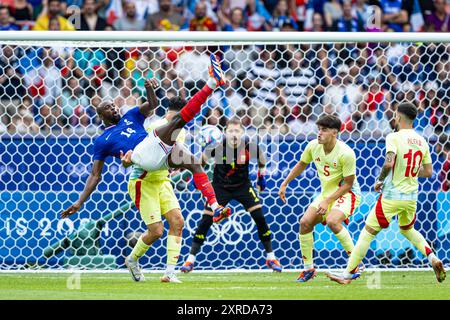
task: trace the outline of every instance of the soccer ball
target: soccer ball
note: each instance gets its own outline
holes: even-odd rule
[[[220,129],[219,130],[216,126],[210,125],[206,125],[201,128],[199,135],[198,141],[202,148],[213,148],[222,142],[223,136],[223,135]]]

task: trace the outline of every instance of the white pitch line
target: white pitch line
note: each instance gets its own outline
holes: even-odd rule
[[[40,270],[0,270],[0,274],[5,273],[19,274],[21,273],[25,274],[29,273],[54,274],[62,273],[63,274],[71,273],[92,274],[128,274],[128,269],[104,270],[89,270],[67,269],[42,269]],[[260,270],[238,269],[229,269],[225,270],[195,270],[194,274],[217,274],[224,273],[222,274],[245,273],[273,273],[273,271],[264,269]],[[429,271],[433,268],[428,267],[424,268],[366,268],[364,272],[412,272]],[[149,274],[164,273],[165,269],[157,270],[147,270],[143,269],[143,272]],[[339,272],[344,271],[344,269],[317,269],[318,272]],[[283,272],[300,272],[304,269],[284,269]]]

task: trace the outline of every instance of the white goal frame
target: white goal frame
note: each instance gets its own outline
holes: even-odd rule
[[[395,43],[403,42],[408,43],[450,43],[450,33],[419,33],[415,32],[407,33],[361,32],[357,33],[345,32],[190,32],[184,31],[172,32],[138,31],[134,32],[120,31],[1,31],[0,35],[0,44],[31,45],[38,46],[61,45],[71,45],[81,47],[99,46],[120,47],[128,46],[130,47],[142,45],[149,46],[203,45],[232,44],[273,44],[326,43],[357,43],[362,42],[367,43],[372,42]],[[69,270],[53,269],[31,270],[0,270],[0,273],[69,273],[77,272],[84,273],[119,273],[128,272],[125,270],[109,270],[105,271],[93,270]],[[428,268],[368,268],[369,271],[420,271],[431,270]],[[195,271],[207,273],[236,272],[264,272],[269,270],[232,269],[234,270],[213,270]],[[158,273],[162,270],[146,270],[145,272]],[[285,269],[289,272],[300,271],[297,269]],[[320,269],[326,271],[331,269]]]

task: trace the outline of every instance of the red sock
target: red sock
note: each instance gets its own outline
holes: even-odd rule
[[[180,112],[182,117],[186,123],[190,122],[200,111],[202,104],[206,102],[207,98],[212,94],[213,90],[207,85],[205,85],[202,89],[195,94],[182,109]]]
[[[202,195],[207,199],[208,205],[212,206],[213,204],[218,202],[217,201],[216,196],[213,188],[206,173],[194,173],[193,175],[194,183],[197,189],[201,191]]]

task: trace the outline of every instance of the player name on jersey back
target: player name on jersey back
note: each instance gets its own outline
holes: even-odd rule
[[[395,162],[393,170],[389,174],[385,181],[382,192],[383,198],[393,200],[417,200],[419,183],[418,182],[418,174],[421,166],[432,162],[428,144],[422,136],[412,129],[404,129],[386,136],[386,154],[390,152],[395,153]]]

